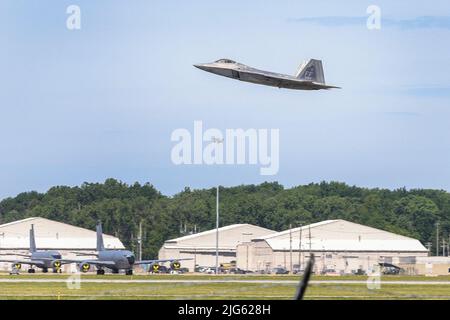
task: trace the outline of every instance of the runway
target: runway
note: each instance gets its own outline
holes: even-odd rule
[[[152,279],[147,280],[139,279],[85,279],[76,275],[72,275],[64,279],[59,278],[55,279],[48,278],[44,279],[29,279],[31,278],[18,279],[0,278],[0,283],[64,283],[78,281],[85,283],[118,283],[151,284],[175,283],[194,284],[235,283],[246,284],[279,284],[296,285],[300,282],[292,280],[237,280],[233,279],[227,280],[220,280],[208,279],[198,280],[172,279],[174,280]],[[399,285],[450,285],[450,281],[388,281],[380,280],[380,284]],[[345,285],[354,284],[359,285],[363,284],[366,285],[368,281],[350,280],[311,280],[309,284],[340,284]]]

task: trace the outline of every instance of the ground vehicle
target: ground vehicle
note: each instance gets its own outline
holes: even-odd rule
[[[355,275],[366,275],[366,272],[362,269],[358,269],[352,273]]]
[[[304,269],[301,269],[300,265],[298,264],[294,264],[293,267],[292,273],[295,274],[302,274],[304,273]]]
[[[194,270],[194,272],[198,272],[202,273],[208,268],[204,266],[199,266],[197,265]]]
[[[381,267],[381,272],[386,275],[396,275],[400,273],[401,269],[401,268],[392,264],[388,263],[379,263],[380,269]]]
[[[9,274],[12,275],[19,275],[19,269],[18,269],[14,267],[13,267],[10,272]]]
[[[229,271],[229,273],[234,274],[244,274],[248,273],[246,271],[239,268],[231,268]]]
[[[326,269],[322,270],[321,274],[324,275],[330,275],[337,276],[341,274],[339,273],[334,269]]]
[[[216,272],[214,267],[210,267],[206,268],[203,272],[203,273],[210,274],[215,274]]]
[[[180,273],[188,273],[189,271],[189,269],[184,267],[182,268],[181,268],[177,270],[179,274]]]
[[[277,267],[275,268],[271,269],[269,273],[272,274],[278,274],[276,275],[285,274],[289,274],[289,271],[282,267]]]

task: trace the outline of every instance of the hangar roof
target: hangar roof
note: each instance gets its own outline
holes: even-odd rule
[[[301,250],[309,251],[310,247],[312,251],[394,251],[404,252],[406,251],[417,252],[427,252],[427,250],[418,240],[386,231],[343,220],[326,220],[324,221],[272,234],[254,239],[254,241],[266,241],[269,246],[274,250],[290,250],[290,240],[292,237],[292,250],[298,250],[301,244]],[[308,235],[311,231],[311,237]]]
[[[32,217],[25,219],[16,221],[0,225],[0,249],[29,249],[29,231],[32,224],[34,225],[37,249],[77,249],[96,250],[96,232],[86,229],[40,217]],[[106,248],[115,249],[125,249],[122,243],[118,238],[104,234],[104,243]]]
[[[240,243],[247,242],[254,238],[264,236],[275,232],[272,230],[249,224],[235,224],[219,228],[219,247],[222,249],[236,250],[236,246]],[[164,243],[163,247],[168,248],[181,248],[188,249],[186,248],[205,249],[212,249],[216,247],[216,229],[206,231],[169,240]]]

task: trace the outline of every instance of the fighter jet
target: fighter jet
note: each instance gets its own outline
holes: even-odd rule
[[[58,251],[52,250],[37,250],[36,246],[34,230],[34,226],[32,223],[29,235],[30,245],[29,251],[31,255],[13,254],[17,256],[22,256],[28,258],[23,260],[5,260],[1,259],[0,262],[11,262],[14,270],[20,270],[22,264],[29,265],[28,273],[35,273],[33,266],[41,268],[44,273],[48,273],[48,269],[53,269],[53,272],[59,272],[62,265],[65,264],[70,263],[70,261],[63,260],[61,255]]]
[[[315,90],[337,88],[341,88],[339,87],[325,84],[324,74],[321,60],[311,59],[301,65],[294,76],[260,70],[234,61],[229,59],[221,59],[212,63],[196,64],[194,66],[202,70],[230,78],[253,83],[281,88],[301,90]]]
[[[112,270],[112,273],[119,273],[119,270],[125,270],[126,275],[133,275],[133,266],[147,264],[151,265],[151,269],[154,271],[158,271],[159,267],[159,263],[170,262],[171,268],[175,270],[181,268],[180,260],[193,260],[189,258],[181,259],[146,260],[137,261],[133,252],[126,250],[111,250],[105,249],[103,239],[101,222],[96,226],[97,238],[97,254],[89,254],[89,256],[96,256],[98,259],[89,259],[78,261],[73,260],[71,261],[77,263],[81,272],[88,272],[92,264],[96,267],[98,275],[105,275],[105,268]]]

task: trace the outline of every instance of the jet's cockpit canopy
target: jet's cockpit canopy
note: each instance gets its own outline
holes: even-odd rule
[[[228,59],[220,59],[214,62],[219,63],[228,63],[226,64],[236,63],[235,61]]]

